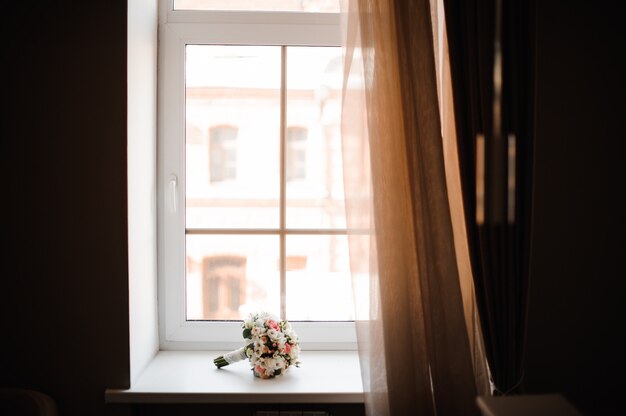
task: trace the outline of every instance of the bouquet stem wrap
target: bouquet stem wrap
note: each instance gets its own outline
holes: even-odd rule
[[[245,347],[230,352],[214,359],[214,364],[219,368],[223,367],[248,358],[245,351]]]

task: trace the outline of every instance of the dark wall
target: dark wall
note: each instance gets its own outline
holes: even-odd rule
[[[610,3],[537,1],[538,31],[538,81],[534,250],[532,255],[525,385],[530,393],[560,392],[587,414],[618,414],[617,409],[623,408],[624,340],[624,303],[626,270],[625,239],[625,156],[624,152],[626,109],[624,103],[626,91],[624,58],[626,33],[623,15],[610,7]]]
[[[10,2],[2,5],[2,159],[2,279],[0,295],[0,387],[20,387],[41,390],[56,399],[61,415],[105,415],[104,392],[106,387],[128,386],[128,292],[126,190],[126,1],[108,1]]]

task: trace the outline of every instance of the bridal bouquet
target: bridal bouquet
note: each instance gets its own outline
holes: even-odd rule
[[[286,320],[281,321],[268,313],[263,313],[252,314],[242,323],[245,346],[239,349],[214,359],[214,364],[219,368],[248,358],[255,376],[265,379],[281,375],[292,365],[299,366],[298,358],[300,350],[297,335]]]

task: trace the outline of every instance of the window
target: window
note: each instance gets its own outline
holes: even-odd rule
[[[355,343],[341,165],[340,121],[342,72],[338,14],[294,11],[284,12],[216,11],[203,8],[209,1],[162,0],[159,55],[159,305],[162,348],[235,348],[242,342],[239,321],[251,311],[266,310],[291,320],[300,335],[303,348],[354,348]]]
[[[238,130],[236,127],[226,126],[214,127],[210,129],[209,159],[210,177],[210,182],[218,182],[236,178],[237,166],[237,156],[236,141]],[[187,137],[190,137],[188,132]]]
[[[306,141],[308,132],[306,128],[298,127],[287,127],[286,146],[287,155],[286,160],[286,180],[291,181],[306,178]]]
[[[200,292],[207,295],[202,297],[204,298],[202,319],[213,319],[226,320],[239,318],[239,307],[246,302],[246,291],[240,290],[246,286],[245,276],[246,258],[235,256],[215,256],[203,258],[202,280],[203,286]]]

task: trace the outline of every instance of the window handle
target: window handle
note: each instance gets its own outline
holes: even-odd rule
[[[172,174],[169,179],[170,207],[172,211],[172,212],[176,213],[177,211],[177,192],[178,180],[176,175]]]

